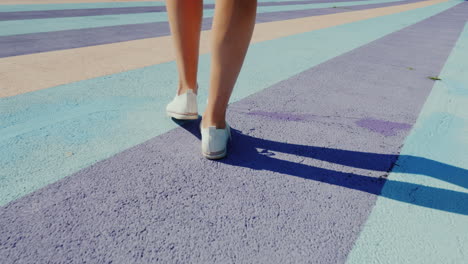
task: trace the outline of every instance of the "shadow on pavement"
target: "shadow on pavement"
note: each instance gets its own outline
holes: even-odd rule
[[[238,130],[232,129],[232,138],[235,144],[230,145],[228,158],[218,161],[229,165],[249,168],[255,170],[266,170],[349,188],[381,196],[398,201],[444,211],[461,214],[468,215],[468,193],[397,181],[380,177],[373,177],[321,168],[275,158],[275,153],[270,151],[280,152],[329,162],[362,169],[386,172],[392,172],[425,175],[463,187],[468,189],[468,170],[420,157],[404,155],[383,154],[344,150],[330,148],[283,143],[254,137],[243,134]],[[177,123],[200,140],[199,121]]]

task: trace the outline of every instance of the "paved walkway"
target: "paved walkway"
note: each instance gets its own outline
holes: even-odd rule
[[[468,3],[456,0],[406,1],[260,1],[256,31],[230,105],[228,120],[234,129],[228,159],[210,162],[200,156],[198,122],[176,123],[165,116],[164,107],[174,94],[177,76],[163,2],[135,2],[69,3],[8,5],[0,1],[0,263],[155,263],[455,263],[466,263],[468,259],[468,59]],[[204,110],[208,83],[210,19],[213,1],[206,1],[201,53],[199,105]]]

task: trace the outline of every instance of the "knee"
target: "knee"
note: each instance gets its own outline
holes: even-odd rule
[[[257,6],[257,0],[232,0],[235,1],[239,9],[244,12],[252,12],[256,10]],[[225,1],[227,0],[223,0],[221,1]]]

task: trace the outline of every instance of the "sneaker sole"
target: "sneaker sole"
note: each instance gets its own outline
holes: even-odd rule
[[[212,160],[222,159],[223,158],[227,156],[227,150],[225,149],[223,153],[214,155],[208,153],[202,152],[202,155],[206,158]]]
[[[168,116],[179,120],[194,120],[198,119],[198,113],[182,114],[170,112],[166,112]]]

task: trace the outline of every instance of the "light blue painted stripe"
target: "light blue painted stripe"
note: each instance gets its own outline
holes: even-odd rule
[[[148,6],[164,6],[166,2],[162,1],[155,1],[153,2],[107,2],[85,3],[75,3],[53,4],[34,4],[12,5],[0,5],[0,12],[6,12],[29,11],[59,10],[82,9],[105,8],[131,7]],[[281,2],[296,1],[298,0],[257,0],[260,2]],[[209,4],[215,3],[215,0],[205,0],[204,3]],[[79,0],[76,1],[79,2]]]
[[[30,93],[0,99],[0,139],[0,205],[6,203],[121,151],[167,131],[176,126],[164,115],[165,104],[171,99],[175,92],[177,74],[175,64],[170,62],[112,75],[78,82]],[[451,1],[423,8],[286,37],[252,45],[231,100],[236,101],[289,77],[369,42],[457,5],[460,1]],[[209,55],[203,55],[200,59],[199,83],[201,88],[199,101],[201,110],[205,108],[206,89],[208,85],[209,63]]]
[[[18,20],[6,21],[0,22],[0,36],[14,35],[65,30],[111,26],[157,22],[167,21],[167,12],[158,12],[156,13],[122,14],[116,15],[89,16],[81,17],[54,18],[44,19]],[[264,13],[282,11],[289,11],[320,8],[331,7],[336,6],[341,7],[362,5],[395,2],[400,2],[406,0],[374,0],[364,1],[360,1],[329,3],[310,4],[302,5],[280,6],[270,6],[258,7],[258,13]],[[214,14],[214,9],[204,10],[204,17],[212,17]]]
[[[106,8],[132,7],[149,6],[164,6],[166,2],[158,2],[104,2],[88,3],[84,3],[46,4],[35,4],[13,5],[0,5],[0,12],[8,12],[31,11],[59,10],[83,9]]]
[[[468,203],[468,25],[467,23],[440,76],[442,81],[436,82],[410,135],[407,139],[401,153],[402,156],[417,156],[454,166],[461,169],[431,168],[431,173],[439,176],[433,177],[423,175],[402,173],[422,165],[401,158],[389,176],[390,181],[406,182],[454,192],[451,196],[438,196],[423,189],[414,189],[411,195],[415,201],[422,200],[431,201],[435,204],[443,203],[454,208],[466,208]],[[468,215],[445,212],[385,198],[399,191],[394,184],[386,184],[361,234],[349,256],[347,263],[449,263],[468,263]]]

